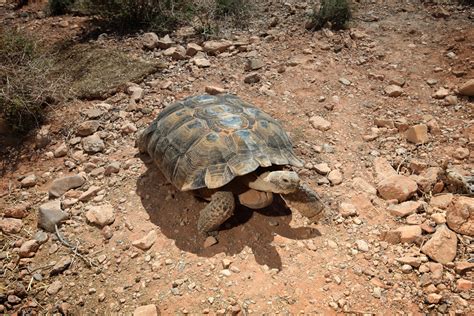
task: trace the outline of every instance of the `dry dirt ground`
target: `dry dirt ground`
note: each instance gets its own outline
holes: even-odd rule
[[[160,59],[168,67],[134,86],[105,100],[74,101],[53,110],[41,137],[32,136],[14,168],[5,169],[1,179],[2,219],[1,249],[0,314],[131,314],[138,306],[154,304],[160,314],[373,314],[394,315],[433,314],[468,315],[474,314],[473,265],[473,209],[465,231],[446,234],[453,238],[434,245],[434,253],[420,250],[436,233],[446,229],[446,218],[463,195],[442,194],[435,204],[433,197],[443,193],[441,168],[448,165],[465,175],[474,173],[474,115],[472,99],[457,94],[458,87],[474,76],[472,7],[445,6],[441,7],[414,2],[387,1],[373,4],[362,0],[354,5],[355,13],[349,30],[309,32],[304,29],[309,1],[263,1],[245,30],[227,30],[221,36],[233,43],[220,54],[202,56],[210,62],[210,67],[199,67],[189,58],[174,60],[159,49],[143,50],[143,35],[121,38],[105,35],[96,42],[147,59]],[[279,200],[262,211],[251,211],[241,206],[217,235],[218,243],[207,248],[196,230],[198,211],[207,204],[173,188],[147,158],[139,155],[134,145],[136,134],[172,101],[204,92],[207,86],[216,86],[250,101],[282,122],[292,139],[297,153],[307,163],[298,173],[321,195],[328,207],[325,220],[318,224],[310,224],[297,212],[291,212]],[[78,249],[70,250],[52,233],[37,233],[39,206],[49,201],[48,192],[54,180],[80,173],[86,183],[61,195],[62,208],[68,215],[59,232]],[[415,180],[418,186],[410,200],[419,202],[409,217],[400,217],[389,211],[390,202],[375,191],[381,178],[385,178],[388,161],[398,173]],[[3,22],[55,38],[81,31],[82,17],[34,17],[35,9],[28,15],[4,11]],[[99,122],[97,134],[105,146],[96,154],[87,154],[77,133],[84,121],[93,119]],[[412,144],[405,139],[405,128],[424,123],[429,129],[425,144]],[[110,220],[100,228],[86,220],[86,213],[111,204]],[[196,36],[183,36],[182,32],[169,34],[172,40],[184,46],[189,43],[203,44]],[[149,250],[142,250],[131,244],[149,234],[152,241]],[[391,97],[386,90],[391,83],[401,87],[401,95]],[[263,67],[246,72],[246,62],[252,58]],[[330,121],[330,127],[318,127],[315,115]],[[259,81],[248,85],[243,79],[255,73]],[[40,139],[51,139],[45,148],[35,149]],[[393,231],[401,227],[408,235],[402,238]],[[454,251],[455,259],[435,259]],[[78,199],[86,190],[93,191],[90,198]]]

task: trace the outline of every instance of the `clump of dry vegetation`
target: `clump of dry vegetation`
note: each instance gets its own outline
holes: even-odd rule
[[[14,132],[25,132],[39,125],[43,120],[46,108],[60,100],[64,97],[65,80],[63,76],[52,75],[52,71],[54,62],[53,57],[40,47],[36,41],[26,35],[10,30],[2,30],[0,34],[0,114],[9,124]]]
[[[314,15],[312,17],[311,22],[307,26],[308,29],[314,30],[318,30],[324,27],[328,27],[337,30],[344,28],[351,17],[351,13],[350,9],[349,0],[322,0],[319,9],[315,11]]]

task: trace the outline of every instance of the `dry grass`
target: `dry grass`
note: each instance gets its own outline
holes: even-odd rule
[[[63,99],[66,85],[64,76],[52,76],[52,69],[54,61],[51,55],[38,46],[34,40],[20,33],[11,31],[3,31],[0,35],[0,113],[6,120],[14,131],[23,132],[35,127],[39,126],[44,117],[45,109],[49,106]]]

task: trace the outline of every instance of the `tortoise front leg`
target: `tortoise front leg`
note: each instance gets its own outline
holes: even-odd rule
[[[311,222],[316,223],[324,214],[325,206],[322,201],[318,194],[314,191],[306,184],[302,183],[295,192],[283,195],[282,197],[291,209],[295,209],[299,211],[302,215],[308,218]]]
[[[223,224],[226,220],[232,216],[235,206],[234,196],[232,192],[218,191],[212,195],[210,203],[203,209],[201,210],[199,219],[198,220],[198,230],[200,233],[207,234],[217,230],[221,224]]]

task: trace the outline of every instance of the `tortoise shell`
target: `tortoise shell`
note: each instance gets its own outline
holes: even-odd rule
[[[269,115],[252,105],[233,95],[201,95],[187,98],[166,107],[141,135],[138,141],[139,150],[149,154],[169,181],[182,191],[204,188],[214,189],[224,186],[236,177],[250,173],[261,167],[269,167],[273,165],[290,165],[301,167],[302,163],[294,154],[290,139],[279,123]]]

